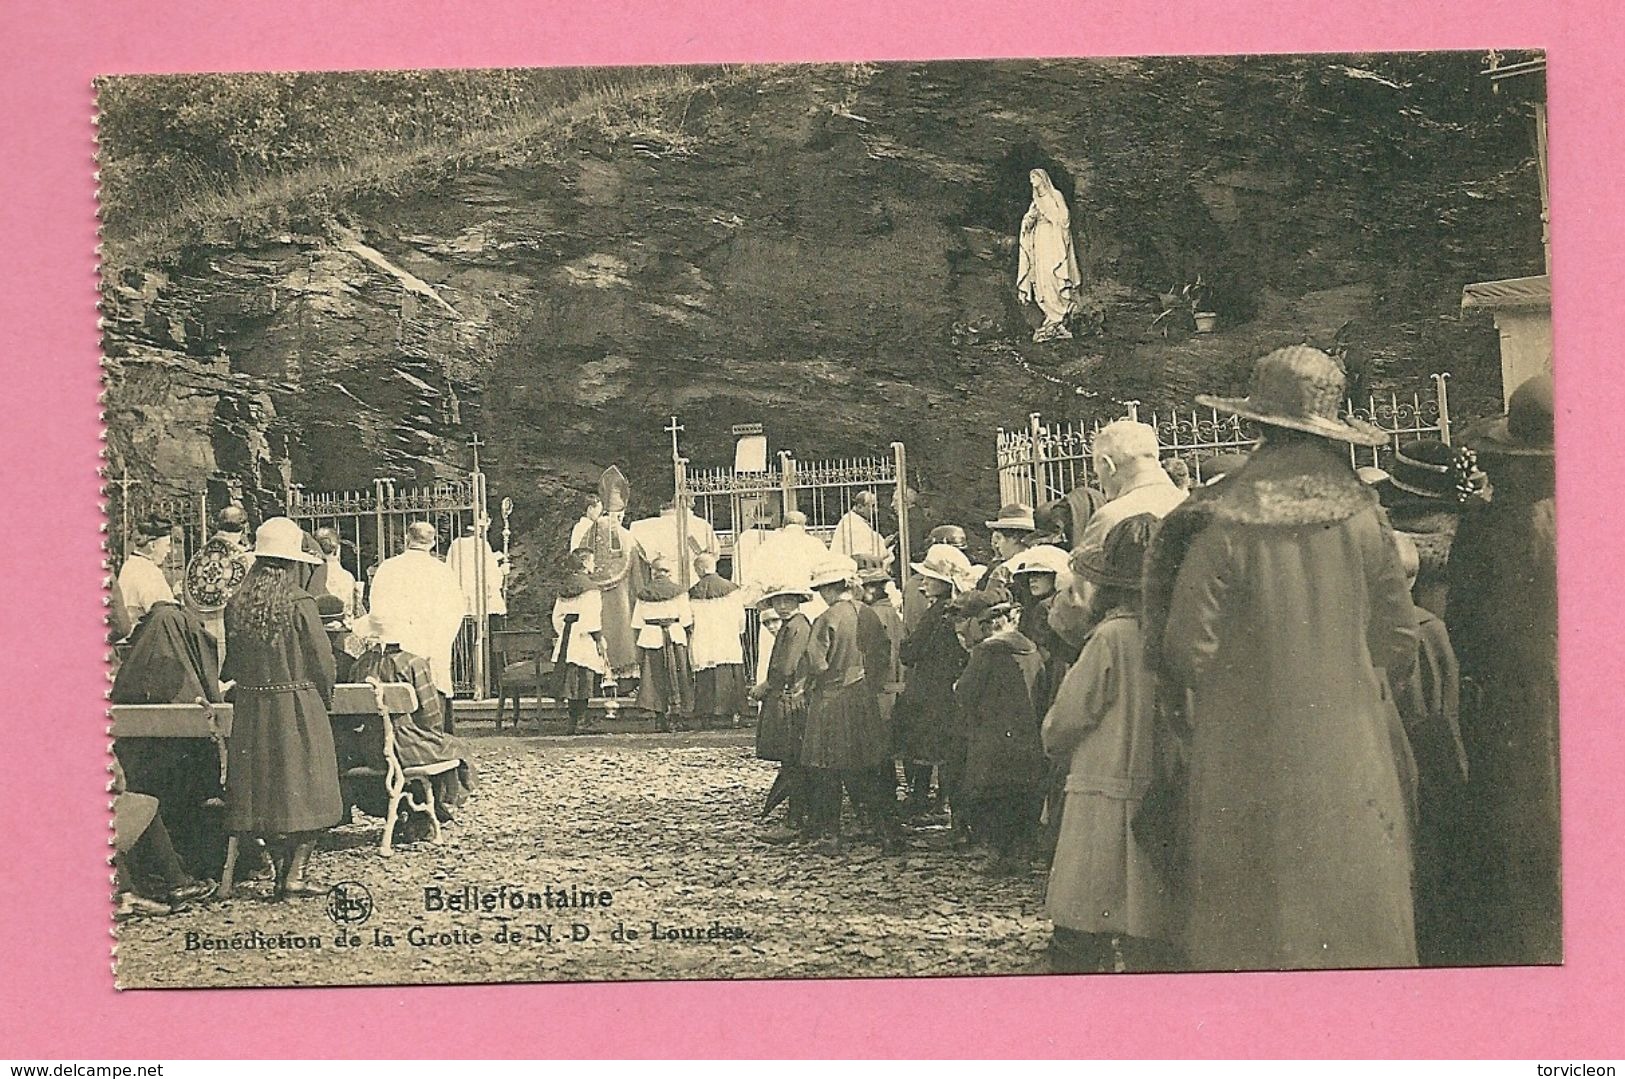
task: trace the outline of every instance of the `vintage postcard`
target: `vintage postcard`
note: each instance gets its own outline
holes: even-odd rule
[[[110,77],[97,80],[118,982],[124,988],[859,977],[1562,963],[1552,376],[1544,55],[1508,48],[1486,52]]]

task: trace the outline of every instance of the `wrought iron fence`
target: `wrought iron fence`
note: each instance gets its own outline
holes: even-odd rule
[[[995,448],[1001,503],[1020,503],[1035,507],[1065,496],[1078,486],[1092,483],[1091,442],[1104,421],[1086,427],[1069,421],[1045,421],[1039,413],[1032,413],[1026,430],[998,430]],[[1390,434],[1389,442],[1377,447],[1349,447],[1351,465],[1385,467],[1402,442],[1431,437],[1449,444],[1451,437],[1447,372],[1430,375],[1430,389],[1409,394],[1372,395],[1363,402],[1346,401],[1343,414],[1371,423]],[[1162,457],[1183,459],[1197,482],[1201,482],[1204,463],[1221,454],[1248,451],[1259,442],[1258,428],[1251,423],[1207,409],[1151,415],[1147,420],[1158,432]],[[1130,402],[1128,418],[1141,419],[1138,406]]]
[[[860,493],[870,492],[883,509],[889,497],[891,520],[875,528],[883,533],[895,531],[893,572],[905,573],[911,555],[909,547],[908,464],[904,443],[894,441],[886,454],[802,462],[788,452],[779,452],[771,470],[756,472],[724,467],[692,469],[676,445],[675,432],[682,430],[674,418],[668,430],[673,432],[674,485],[680,506],[687,495],[693,499],[693,513],[714,530],[734,581],[743,583],[752,579],[749,550],[740,546],[739,537],[753,526],[768,529],[782,523],[786,512],[799,511],[807,516],[807,531],[828,544],[836,534],[842,518],[856,505]],[[747,610],[746,669],[755,672],[758,661],[758,611]]]
[[[180,596],[186,566],[192,556],[208,538],[209,520],[208,496],[206,492],[155,494],[144,491],[142,482],[132,479],[122,468],[117,476],[109,475],[104,486],[104,494],[107,500],[107,554],[110,571],[116,575],[129,551],[134,530],[145,522],[162,519],[170,522],[174,539],[169,554],[161,568],[175,593]]]
[[[467,478],[411,487],[390,479],[375,479],[371,491],[307,492],[299,485],[290,485],[286,492],[287,515],[311,533],[328,526],[339,535],[341,563],[366,587],[370,606],[372,576],[384,560],[405,551],[407,527],[418,521],[432,523],[440,538],[439,549],[444,551],[472,525],[479,540],[486,540],[487,519],[484,474],[476,469]],[[477,612],[467,617],[453,647],[453,680],[457,694],[483,698],[488,695],[488,666],[489,615],[485,610],[484,560],[474,558],[476,576],[474,590]]]

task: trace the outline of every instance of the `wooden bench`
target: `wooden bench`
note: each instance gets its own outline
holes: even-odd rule
[[[403,767],[396,749],[391,715],[413,713],[419,706],[414,688],[409,683],[341,683],[335,687],[329,715],[379,715],[382,721],[386,769],[350,769],[345,775],[382,776],[390,802],[380,849],[384,856],[392,855],[392,831],[403,800],[414,810],[427,811],[432,822],[432,839],[439,842],[441,834],[429,778],[459,766],[459,761],[438,762],[425,766]],[[222,785],[226,774],[226,743],[232,731],[234,709],[230,703],[209,703],[200,699],[191,703],[135,705],[117,704],[110,706],[113,738],[208,738],[215,741],[219,753]],[[226,858],[218,896],[232,897],[239,836],[228,836]],[[425,803],[418,803],[410,793],[411,784],[418,783],[426,793]]]
[[[371,706],[381,720],[385,767],[381,769],[365,766],[348,769],[343,775],[347,778],[377,777],[384,780],[388,802],[379,853],[386,857],[393,855],[393,831],[403,802],[413,811],[427,813],[431,828],[431,841],[439,843],[442,833],[434,796],[432,778],[458,768],[462,762],[458,759],[439,761],[424,765],[405,766],[400,760],[392,715],[415,712],[419,704],[413,687],[405,683],[386,684],[374,681],[356,688],[370,691]],[[351,706],[348,696],[342,707],[336,690],[332,715],[363,715],[368,709]],[[420,803],[411,793],[416,783],[424,796]]]

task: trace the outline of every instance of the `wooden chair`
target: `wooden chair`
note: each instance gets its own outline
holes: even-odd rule
[[[507,700],[512,697],[514,726],[517,730],[521,720],[520,697],[525,690],[534,693],[536,698],[536,723],[540,728],[542,712],[542,698],[548,693],[545,676],[553,670],[551,658],[552,635],[549,631],[536,629],[510,629],[491,632],[493,667],[497,673],[498,705],[495,720],[497,731],[501,730]]]

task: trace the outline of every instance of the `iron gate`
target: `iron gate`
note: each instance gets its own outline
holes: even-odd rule
[[[473,524],[478,541],[489,543],[485,477],[477,467],[465,478],[412,487],[387,477],[374,480],[371,491],[307,492],[299,485],[291,485],[286,492],[287,515],[311,533],[325,525],[339,534],[342,564],[366,587],[370,607],[372,576],[384,560],[404,551],[407,527],[420,520],[434,525],[439,539],[437,547],[442,553]],[[456,694],[483,698],[489,696],[489,632],[484,559],[475,557],[475,612],[466,617],[453,648],[453,675]]]
[[[1036,508],[1068,494],[1079,485],[1092,483],[1091,443],[1102,422],[1087,427],[1068,421],[1044,421],[1039,413],[1031,413],[1027,430],[999,429],[995,441],[1001,504],[1015,502]],[[1432,436],[1449,445],[1451,437],[1447,372],[1430,375],[1430,393],[1372,395],[1360,406],[1348,400],[1342,414],[1371,423],[1391,435],[1387,444],[1377,447],[1349,446],[1351,465],[1386,467],[1395,449],[1403,442]],[[1163,458],[1183,458],[1197,482],[1201,481],[1203,463],[1220,454],[1249,451],[1260,439],[1256,425],[1210,410],[1151,415],[1148,422],[1156,429]],[[1128,418],[1140,420],[1138,402],[1128,402]]]
[[[678,508],[679,534],[685,547],[688,516],[683,510],[692,498],[692,512],[714,530],[735,582],[751,580],[747,554],[737,542],[751,522],[782,523],[785,513],[798,510],[807,516],[807,531],[828,545],[846,513],[852,509],[861,491],[872,493],[881,507],[887,494],[894,516],[889,528],[876,528],[882,533],[895,529],[893,573],[900,584],[910,561],[908,463],[903,442],[892,442],[886,454],[802,462],[787,450],[778,453],[766,471],[745,471],[728,467],[693,469],[680,451],[677,434],[683,429],[674,417],[667,429],[671,435],[675,490]],[[754,677],[758,664],[759,614],[753,607],[747,609],[746,668]]]

